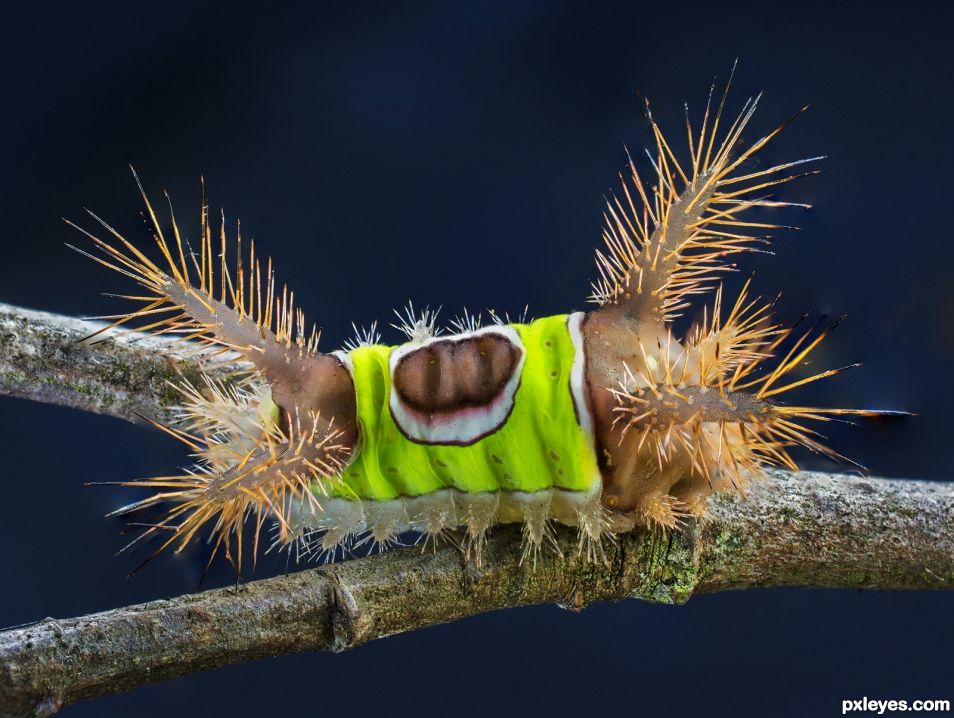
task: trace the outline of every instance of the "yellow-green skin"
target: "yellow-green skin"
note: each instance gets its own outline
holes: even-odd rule
[[[592,492],[600,478],[592,435],[580,425],[569,385],[575,350],[567,325],[566,314],[510,326],[520,335],[526,355],[511,414],[498,430],[468,446],[419,444],[407,438],[396,424],[389,408],[391,385],[389,357],[396,347],[378,345],[355,348],[349,355],[356,396],[360,438],[356,455],[339,479],[334,480],[328,488],[330,495],[350,500],[387,501],[403,497],[423,496],[449,487],[468,494],[491,492],[535,492],[556,488],[577,492]]]

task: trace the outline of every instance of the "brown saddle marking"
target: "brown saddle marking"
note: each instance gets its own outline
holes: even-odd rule
[[[452,413],[468,408],[476,408],[488,405],[502,392],[518,365],[523,351],[504,335],[489,332],[461,339],[446,339],[433,341],[401,357],[394,368],[392,380],[394,390],[402,402],[415,411],[429,415]]]

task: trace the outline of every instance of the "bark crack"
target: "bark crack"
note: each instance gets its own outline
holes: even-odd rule
[[[334,639],[332,647],[332,652],[343,652],[356,646],[359,642],[359,626],[361,619],[361,615],[355,595],[341,578],[336,571],[329,571],[328,576],[332,584],[330,593],[331,599],[329,614],[329,626]]]

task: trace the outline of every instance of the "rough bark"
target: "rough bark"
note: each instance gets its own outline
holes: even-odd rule
[[[219,666],[288,653],[353,648],[374,639],[497,609],[552,602],[577,610],[597,601],[636,598],[661,603],[682,603],[696,593],[787,585],[882,589],[942,589],[954,587],[954,483],[859,478],[829,474],[776,472],[770,480],[757,483],[745,497],[724,495],[714,498],[709,520],[676,533],[633,532],[607,548],[606,564],[591,564],[577,558],[573,532],[559,532],[565,560],[546,553],[535,566],[521,564],[518,533],[513,527],[499,528],[489,540],[481,568],[466,560],[449,544],[432,553],[409,549],[226,588],[65,620],[49,619],[0,633],[0,714],[21,716],[51,713],[69,703]],[[0,305],[0,392],[130,418],[139,410],[163,418],[176,397],[164,384],[180,370],[195,371],[160,340],[110,339],[92,349],[74,342],[96,327],[79,321]]]
[[[135,421],[141,414],[160,421],[170,420],[169,410],[180,396],[169,383],[181,381],[182,377],[196,379],[198,370],[193,351],[183,352],[180,341],[171,338],[146,336],[134,332],[115,330],[88,341],[83,340],[103,327],[103,323],[31,310],[0,303],[0,394],[66,406]],[[228,367],[227,358],[220,361],[222,368]]]

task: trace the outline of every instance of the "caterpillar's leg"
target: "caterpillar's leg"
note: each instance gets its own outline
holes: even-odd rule
[[[482,564],[483,549],[486,542],[487,533],[495,522],[500,499],[497,492],[486,492],[470,494],[466,493],[455,494],[454,499],[458,520],[465,533],[462,543],[465,549],[465,557],[469,559],[472,557],[479,568]]]

